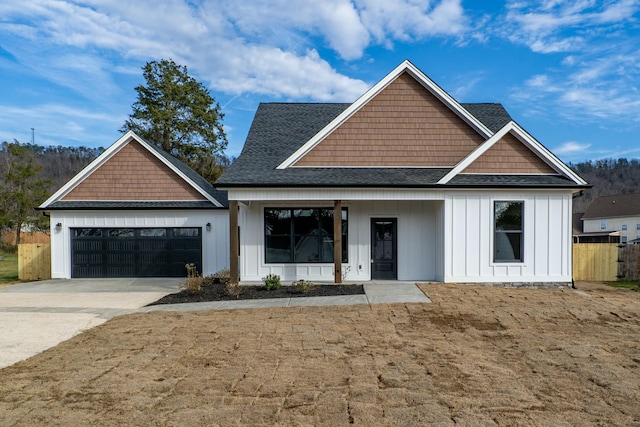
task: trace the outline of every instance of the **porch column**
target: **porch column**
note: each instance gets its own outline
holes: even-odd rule
[[[230,283],[238,283],[239,279],[239,265],[238,261],[239,245],[238,220],[238,201],[234,200],[229,200],[229,222],[230,244]]]
[[[342,216],[341,201],[337,199],[334,203],[333,222],[334,234],[333,238],[334,244],[334,283],[338,284],[342,283]]]

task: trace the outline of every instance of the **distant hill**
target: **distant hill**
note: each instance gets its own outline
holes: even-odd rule
[[[21,144],[27,147],[33,154],[36,162],[43,166],[41,174],[44,178],[52,180],[52,184],[49,190],[52,193],[64,185],[70,179],[86,166],[104,151],[104,148],[71,147],[53,146],[41,146],[34,144]],[[4,167],[7,163],[7,142],[3,142],[0,148],[0,176],[4,171]]]
[[[640,160],[636,159],[629,160],[621,158],[591,161],[573,164],[569,163],[570,167],[579,174],[588,182],[593,185],[591,189],[584,191],[583,195],[574,199],[573,204],[574,212],[584,212],[595,197],[619,194],[640,193]],[[23,144],[29,148],[34,155],[37,162],[43,165],[42,177],[52,180],[51,193],[57,190],[103,152],[104,148],[71,147],[53,146],[41,146],[33,144]],[[3,170],[2,166],[6,164],[6,141],[0,148],[0,176]],[[235,159],[221,156],[219,160],[223,167],[230,165]]]
[[[636,193],[640,192],[640,160],[636,159],[629,160],[621,158],[616,160],[612,159],[590,161],[574,164],[569,164],[570,167],[584,178],[589,183],[594,186],[590,189],[585,191],[582,196],[574,199],[573,204],[574,212],[580,212],[584,213],[591,202],[597,197],[610,195]]]

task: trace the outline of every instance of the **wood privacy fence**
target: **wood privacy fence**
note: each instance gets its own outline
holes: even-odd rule
[[[640,245],[621,245],[617,243],[579,243],[573,245],[573,280],[600,281],[637,280],[640,278]]]
[[[573,245],[573,280],[596,281],[614,281],[618,280],[618,244],[610,243],[577,243]]]
[[[619,250],[618,259],[618,275],[621,280],[639,280],[639,272],[638,270],[640,266],[639,260],[640,254],[640,245],[634,244],[622,246]]]
[[[29,243],[18,245],[18,275],[20,280],[28,281],[33,280],[45,280],[51,278],[51,245],[44,243]]]

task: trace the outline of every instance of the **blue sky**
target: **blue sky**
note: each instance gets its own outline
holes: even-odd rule
[[[640,1],[553,0],[473,1],[447,0],[249,0],[239,1],[179,0],[75,0],[3,0],[0,4],[0,140],[30,142],[34,127],[36,144],[105,147],[115,142],[136,98],[134,87],[143,83],[141,67],[151,60],[170,59],[188,67],[190,74],[205,84],[222,107],[229,144],[227,154],[238,156],[259,102],[351,102],[407,58],[460,102],[501,102],[519,124],[566,162],[640,156]]]

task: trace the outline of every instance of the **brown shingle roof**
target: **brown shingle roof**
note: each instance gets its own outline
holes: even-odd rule
[[[640,216],[640,193],[633,194],[626,194],[607,196],[602,196],[595,199],[590,205],[583,216],[583,219],[605,218],[631,216]]]

